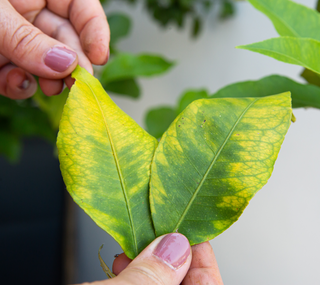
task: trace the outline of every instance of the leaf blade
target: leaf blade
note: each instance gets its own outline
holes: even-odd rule
[[[265,184],[272,172],[273,166],[285,134],[290,124],[291,117],[290,94],[285,94],[261,98],[225,99],[204,99],[193,102],[174,122],[162,138],[156,151],[152,164],[150,202],[156,235],[160,235],[177,230],[187,236],[191,244],[197,244],[213,238],[222,232],[237,220],[253,195]],[[271,140],[274,147],[268,146],[266,139]],[[269,127],[276,128],[276,131],[268,130]],[[277,132],[282,133],[277,137]],[[246,137],[250,142],[245,142]],[[251,153],[249,148],[254,148]],[[259,124],[255,126],[257,119]]]
[[[279,38],[274,38],[260,42],[247,45],[243,46],[238,46],[239,49],[244,49],[263,54],[283,62],[296,65],[300,65],[317,73],[320,73],[320,42],[312,39],[306,38],[281,37]]]
[[[294,81],[289,78],[283,76],[277,75],[271,75],[255,81],[249,81],[239,82],[226,86],[210,96],[210,98],[223,98],[256,97],[263,97],[268,96],[271,94],[277,94],[289,91],[291,92],[292,102],[292,108],[307,107],[320,108],[320,89],[319,87],[307,84],[301,84]]]
[[[311,38],[320,41],[319,29],[320,25],[320,14],[316,11],[305,6],[292,1],[282,0],[248,0],[254,7],[266,15],[273,23],[279,35],[283,36],[300,37]]]
[[[133,78],[136,77],[147,77],[155,75],[161,74],[168,70],[172,67],[174,63],[169,61],[165,59],[160,56],[145,54],[135,55],[126,53],[122,53],[115,56],[106,66],[103,71],[100,80],[103,86],[104,85],[113,81]]]
[[[116,105],[104,91],[98,80],[87,73],[84,69],[77,67],[73,74],[77,81],[71,91],[63,113],[57,142],[61,171],[69,192],[75,201],[99,226],[113,236],[123,249],[129,258],[134,258],[154,237],[154,233],[150,215],[149,204],[147,197],[150,172],[150,165],[157,142],[120,109]]]

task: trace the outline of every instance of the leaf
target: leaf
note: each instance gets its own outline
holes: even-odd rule
[[[152,216],[157,236],[167,233],[177,231],[187,236],[191,245],[210,240],[221,233],[237,220],[253,196],[267,181],[271,175],[273,167],[285,135],[290,125],[292,110],[290,92],[279,95],[261,98],[250,98],[232,99],[228,98],[210,99],[200,99],[189,105],[176,119],[163,136],[155,153],[151,169],[150,194],[150,201]]]
[[[208,94],[207,90],[203,89],[199,89],[201,90],[188,90],[181,95],[178,105],[177,114],[180,114],[189,104],[198,99],[208,98],[209,94]]]
[[[126,79],[115,81],[105,84],[104,88],[107,92],[111,92],[115,93],[119,95],[124,95],[128,96],[132,98],[138,98],[140,95],[140,88],[137,82],[134,78],[129,78],[131,79]]]
[[[163,58],[159,56],[151,55],[146,54],[136,55],[125,53],[121,53],[114,57],[105,67],[101,75],[100,80],[103,86],[111,82],[125,79],[129,79],[140,76],[147,77],[164,73],[173,66],[173,63],[168,61]]]
[[[170,107],[159,107],[154,109],[149,110],[146,116],[145,122],[146,122],[147,131],[156,138],[160,138],[170,125],[176,117],[176,110]]]
[[[320,74],[320,42],[312,39],[303,38],[285,37],[281,37],[279,38],[274,38],[264,41],[248,45],[243,46],[239,46],[236,48],[244,49],[263,54],[274,58],[281,61],[291,64],[300,65],[313,71]]]
[[[320,75],[310,70],[306,69],[305,68],[301,74],[302,77],[309,83],[317,86],[320,87]]]
[[[77,80],[72,88],[65,106],[60,124],[60,129],[57,142],[61,170],[67,189],[75,201],[99,226],[110,234],[121,246],[128,257],[132,259],[146,246],[153,240],[155,236],[151,219],[148,197],[148,188],[150,173],[150,165],[157,143],[156,139],[152,137],[141,128],[113,102],[103,89],[99,81],[82,68],[78,66],[72,75]]]
[[[122,13],[114,13],[107,16],[108,21],[110,29],[110,36],[111,34],[110,43],[112,45],[119,41],[122,38],[127,36],[130,32],[131,26],[131,22],[130,18],[126,15]]]
[[[62,93],[56,96],[46,96],[41,90],[39,86],[38,87],[37,91],[32,98],[38,105],[40,109],[48,115],[51,125],[54,130],[58,130],[59,124],[64,106],[66,102],[68,96],[69,90],[70,89],[66,88],[62,91]]]
[[[319,31],[320,27],[320,14],[316,11],[300,4],[296,3],[292,1],[284,0],[248,0],[255,8],[262,12],[269,17],[276,29],[278,33],[282,36],[301,37],[314,39],[320,41],[320,35]]]
[[[202,28],[202,23],[201,19],[202,18],[197,17],[193,18],[192,29],[192,37],[196,38],[200,33]]]
[[[9,162],[13,163],[17,162],[20,156],[21,152],[21,144],[19,138],[12,134],[4,130],[0,129],[0,154],[5,156],[9,161]]]
[[[316,86],[306,84],[301,84],[294,81],[286,77],[278,75],[272,75],[256,81],[248,81],[235,83],[227,86],[221,89],[217,92],[209,97],[211,98],[242,97],[263,97],[268,96],[271,94],[278,94],[283,92],[290,91],[292,99],[292,108],[309,107],[320,108],[320,88]]]

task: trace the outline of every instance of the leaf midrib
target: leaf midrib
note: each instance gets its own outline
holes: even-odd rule
[[[108,125],[107,120],[104,114],[101,106],[99,101],[97,97],[91,88],[87,83],[82,81],[83,83],[87,85],[94,97],[96,101],[102,116],[106,129],[109,141],[111,146],[112,152],[114,154],[114,158],[118,174],[120,178],[120,182],[122,191],[125,198],[126,206],[129,218],[134,244],[135,254],[138,255],[138,250],[136,237],[134,229],[134,225],[131,210],[129,206],[129,200],[126,192],[125,185],[121,170],[118,159],[117,153],[115,147],[111,138],[111,134]]]
[[[318,74],[320,74],[320,72],[316,71],[314,68],[309,66],[310,65],[305,64],[299,60],[286,54],[276,51],[265,48],[260,48],[262,47],[257,48],[253,47],[253,48],[251,47],[247,50],[257,50],[266,51],[283,56],[288,58],[292,60],[298,62],[294,64],[296,65],[300,65],[309,69],[313,71]],[[286,39],[288,38],[296,40],[312,40],[317,42],[320,43],[320,41],[315,40],[310,38],[299,38],[284,36],[285,37],[275,38],[278,39]],[[243,46],[246,50],[247,48],[245,48],[247,46]],[[264,41],[265,42],[269,40]],[[280,61],[282,61],[281,59]],[[240,47],[241,49],[241,46]]]
[[[292,29],[290,25],[288,25],[286,21],[282,20],[278,14],[274,12],[272,11],[274,10],[270,10],[269,6],[267,6],[263,3],[258,2],[260,3],[257,5],[260,5],[259,4],[263,7],[280,22],[292,32],[295,36],[296,37],[300,37],[300,36],[293,28]],[[268,15],[266,15],[271,21],[272,21]],[[262,12],[265,14],[267,13]]]
[[[261,100],[261,98],[257,98],[248,105],[243,111],[237,120],[234,124],[218,151],[213,159],[206,172],[195,191],[187,205],[184,211],[173,230],[173,232],[177,232],[186,215],[193,203],[205,180],[206,180],[207,176],[215,163],[223,149],[227,143],[230,137],[238,124],[248,110],[253,104],[259,100]]]

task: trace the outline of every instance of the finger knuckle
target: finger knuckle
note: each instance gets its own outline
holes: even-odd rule
[[[32,26],[32,25],[24,24],[16,28],[14,32],[11,41],[12,58],[13,57],[21,59],[24,58],[27,54],[33,51],[38,48],[40,41],[38,43],[36,39],[40,34],[41,36],[41,32]]]

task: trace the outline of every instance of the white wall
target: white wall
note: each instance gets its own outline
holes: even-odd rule
[[[277,285],[320,284],[320,226],[320,151],[319,147],[320,135],[320,110],[295,109],[294,113],[298,121],[291,126],[276,163],[274,172],[268,183],[253,199],[236,224],[212,241],[225,285]],[[164,31],[151,21],[141,7],[131,9],[118,3],[109,7],[109,11],[125,11],[131,14],[134,24],[131,36],[119,44],[122,50],[134,52],[150,52],[162,54],[168,58],[177,61],[177,66],[164,76],[151,79],[140,80],[144,96],[138,101],[114,97],[117,104],[143,126],[144,113],[150,107],[158,105],[174,104],[181,92],[187,88],[204,87],[213,92],[228,84],[238,81],[256,79],[272,74],[282,74],[302,82],[298,75],[302,71],[300,67],[282,63],[261,55],[233,48],[238,45],[251,43],[277,36],[271,22],[262,14],[256,11],[246,2],[236,3],[237,11],[235,17],[227,21],[219,21],[211,15],[208,19],[204,32],[196,41],[190,39],[188,31],[178,31],[174,28]],[[92,222],[83,212],[79,210],[78,243],[79,247],[78,282],[91,281],[105,278],[98,261],[97,252],[100,245],[106,243],[102,254],[110,266],[114,254],[121,252],[120,247],[105,233]],[[315,7],[315,0],[301,0],[297,1],[310,7]]]

